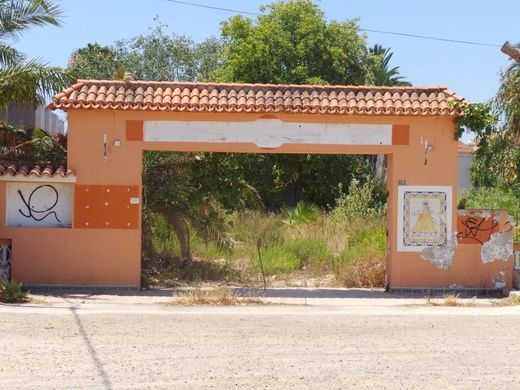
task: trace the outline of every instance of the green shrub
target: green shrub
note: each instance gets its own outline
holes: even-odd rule
[[[28,298],[27,297],[28,292],[24,290],[22,284],[13,280],[9,281],[5,280],[0,280],[0,302],[5,303],[19,303],[26,302]]]
[[[347,194],[341,193],[331,214],[335,220],[341,223],[347,224],[354,220],[368,218],[381,215],[384,213],[384,206],[378,203],[374,195],[376,191],[376,182],[372,179],[361,185],[359,181],[355,179],[353,179],[350,184]]]
[[[481,187],[479,188],[475,188],[463,193],[459,197],[459,208],[472,209],[507,209],[511,216],[520,215],[520,194],[515,194],[512,190],[501,189],[500,187],[490,188]]]

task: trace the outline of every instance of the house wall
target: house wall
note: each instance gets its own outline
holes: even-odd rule
[[[472,185],[471,178],[471,169],[473,162],[473,153],[458,153],[458,186],[459,192],[466,191],[470,189]]]
[[[450,269],[442,269],[434,262],[425,260],[420,252],[401,252],[397,250],[398,207],[397,190],[399,183],[416,186],[452,186],[452,231],[456,232],[457,216],[456,205],[458,181],[457,172],[457,142],[453,140],[453,121],[447,117],[380,117],[304,114],[279,114],[275,117],[283,122],[314,123],[390,124],[409,126],[409,145],[317,145],[285,144],[278,148],[260,148],[250,143],[201,143],[147,142],[140,140],[127,140],[126,127],[128,120],[145,121],[157,120],[196,121],[253,121],[264,118],[261,114],[184,113],[94,110],[69,110],[68,167],[77,172],[77,186],[136,186],[142,190],[142,150],[284,153],[319,153],[386,154],[388,158],[388,244],[387,275],[389,287],[445,287],[455,285],[461,287],[494,287],[494,279],[504,267],[504,262],[483,264],[476,255],[480,247],[460,244],[455,251]],[[139,216],[137,226],[130,228],[108,228],[80,225],[75,221],[71,229],[44,229],[10,228],[0,225],[0,238],[11,238],[13,247],[12,277],[28,284],[140,285],[141,225]],[[5,184],[0,182],[0,221],[5,221]],[[425,140],[434,146],[425,163]],[[508,273],[503,279],[510,288],[512,276]],[[113,144],[116,139],[122,142],[118,148]],[[105,135],[107,140],[106,157],[104,143]],[[140,217],[141,207],[139,203],[138,211]]]

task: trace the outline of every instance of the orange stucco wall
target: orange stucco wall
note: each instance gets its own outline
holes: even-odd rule
[[[453,123],[450,117],[374,117],[358,116],[281,114],[276,117],[283,121],[308,122],[380,123],[409,126],[409,145],[377,146],[311,145],[285,145],[276,149],[261,149],[251,144],[204,144],[148,143],[141,141],[126,141],[126,120],[172,120],[247,121],[259,119],[261,114],[210,114],[93,110],[69,110],[68,167],[77,172],[77,185],[115,185],[142,186],[142,150],[242,152],[388,154],[388,245],[388,282],[391,287],[444,287],[452,285],[467,287],[492,287],[492,280],[504,266],[503,261],[483,265],[477,253],[480,249],[475,245],[460,245],[456,252],[452,270],[442,270],[420,258],[420,252],[397,252],[397,188],[399,180],[405,180],[407,185],[453,186],[453,231],[456,231],[457,143],[453,138]],[[141,234],[139,221],[139,229],[85,229],[77,225],[70,229],[42,229],[8,228],[0,224],[0,238],[11,238],[13,245],[13,259],[12,274],[14,278],[28,284],[140,285]],[[0,182],[0,221],[5,221],[5,182]],[[435,148],[428,154],[428,164],[424,165],[424,148],[421,139],[427,139]],[[104,160],[103,138],[106,133],[108,141],[108,155]],[[121,147],[112,146],[115,139],[121,140]],[[506,279],[508,287],[512,284],[508,275]]]

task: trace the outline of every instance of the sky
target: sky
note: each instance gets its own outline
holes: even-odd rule
[[[504,0],[493,2],[486,0],[457,1],[453,0],[356,0],[316,0],[328,19],[342,20],[359,18],[360,28],[421,35],[491,44],[495,46],[466,45],[370,32],[366,33],[369,46],[378,43],[391,48],[394,53],[392,66],[400,66],[400,73],[408,78],[416,86],[444,86],[473,102],[486,101],[493,97],[498,87],[500,70],[507,65],[508,57],[500,52],[500,46],[507,40],[514,42],[520,41],[518,23],[520,12],[520,0]],[[31,57],[38,57],[52,65],[66,66],[71,52],[93,42],[108,46],[120,39],[126,39],[148,32],[153,23],[154,17],[158,15],[169,31],[189,36],[198,42],[212,35],[218,36],[221,22],[230,17],[233,13],[178,4],[165,0],[58,0],[65,14],[62,27],[38,27],[28,31],[13,45]],[[251,12],[259,12],[259,6],[270,1],[244,0],[191,0],[196,3]]]

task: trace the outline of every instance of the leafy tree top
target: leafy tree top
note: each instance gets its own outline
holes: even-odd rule
[[[368,83],[370,74],[367,59],[369,55],[365,43],[365,38],[359,32],[356,20],[327,22],[323,13],[316,4],[309,0],[290,0],[264,6],[260,9],[265,13],[254,20],[237,15],[222,23],[222,35],[224,42],[224,66],[218,75],[219,81],[271,83],[322,84],[359,84]]]

